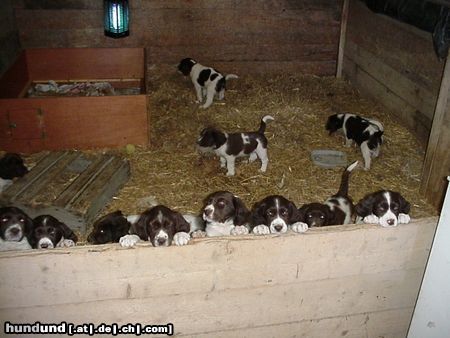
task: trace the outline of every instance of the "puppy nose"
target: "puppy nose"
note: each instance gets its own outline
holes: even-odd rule
[[[165,238],[158,238],[157,241],[159,245],[165,244],[166,240]]]
[[[39,246],[42,248],[48,248],[48,243],[44,243]]]
[[[282,230],[283,226],[281,225],[278,225],[274,226],[274,227],[277,232],[280,232]]]
[[[204,210],[204,214],[207,216],[210,216],[212,213],[212,209],[207,208],[207,209]]]
[[[15,235],[19,234],[20,230],[21,229],[15,228],[13,228],[9,231],[14,235]]]
[[[387,223],[392,226],[393,225],[395,224],[395,220],[393,219],[389,219],[388,218]]]

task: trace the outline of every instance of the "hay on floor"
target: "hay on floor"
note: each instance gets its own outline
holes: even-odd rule
[[[389,189],[401,192],[412,205],[411,214],[413,218],[435,215],[435,211],[419,193],[420,180],[425,150],[406,127],[383,107],[363,98],[347,82],[330,77],[284,75],[276,77],[242,76],[238,79],[228,81],[225,101],[217,101],[208,109],[199,109],[195,101],[195,93],[189,78],[185,78],[170,67],[154,66],[150,71],[150,111],[151,143],[150,147],[137,147],[135,153],[127,154],[123,149],[111,151],[122,153],[131,162],[131,178],[102,214],[119,209],[128,214],[136,214],[155,203],[160,203],[184,213],[198,213],[203,204],[203,200],[209,193],[219,190],[228,190],[242,198],[249,208],[257,201],[270,194],[280,194],[294,201],[297,206],[314,201],[323,201],[338,190],[342,168],[326,169],[315,166],[310,159],[310,152],[315,149],[331,149],[345,152],[350,163],[356,160],[363,161],[358,148],[344,148],[342,136],[328,136],[324,128],[327,117],[333,113],[346,111],[378,119],[385,127],[385,140],[380,157],[374,160],[369,172],[359,168],[351,175],[349,193],[355,202],[366,194],[381,189]],[[218,158],[200,156],[194,146],[200,131],[206,126],[214,126],[228,132],[257,130],[262,116],[271,114],[276,119],[268,125],[266,132],[269,142],[269,165],[266,173],[259,172],[260,161],[248,164],[238,160],[236,167],[236,176],[228,177],[220,167]],[[25,159],[31,163],[41,154],[35,154]]]

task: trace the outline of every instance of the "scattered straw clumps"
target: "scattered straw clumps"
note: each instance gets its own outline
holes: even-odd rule
[[[363,159],[358,148],[344,148],[342,136],[328,136],[324,127],[327,117],[335,112],[347,111],[380,120],[385,128],[385,140],[380,157],[374,160],[370,171],[356,170],[350,178],[349,194],[356,202],[366,194],[381,189],[389,189],[401,192],[412,205],[411,214],[413,218],[435,215],[435,211],[419,193],[419,188],[424,152],[412,134],[394,117],[382,107],[359,96],[358,92],[345,82],[329,77],[283,75],[275,77],[242,76],[238,79],[228,81],[225,101],[216,101],[208,110],[199,109],[195,101],[195,93],[190,80],[177,73],[175,69],[163,66],[154,66],[149,71],[149,104],[151,136],[150,147],[137,146],[134,152],[120,151],[131,163],[131,178],[109,205],[103,214],[119,209],[128,214],[136,214],[155,203],[160,203],[184,213],[198,213],[203,205],[203,200],[209,193],[219,190],[228,190],[242,198],[249,208],[257,201],[270,194],[280,194],[294,201],[297,206],[314,201],[323,201],[338,190],[342,168],[324,169],[315,166],[310,159],[310,152],[315,149],[329,149],[345,151],[349,163]],[[269,165],[266,173],[259,172],[260,161],[248,164],[238,160],[236,166],[236,176],[230,177],[225,176],[226,170],[220,168],[219,159],[215,157],[202,157],[196,152],[195,143],[201,130],[207,126],[214,126],[228,132],[257,130],[261,119],[266,114],[272,115],[276,120],[269,123],[266,132],[269,142]]]
[[[243,199],[248,207],[269,194],[281,194],[291,199],[299,206],[304,203],[324,200],[338,189],[342,169],[324,169],[314,166],[310,159],[310,152],[315,149],[331,149],[345,151],[350,162],[363,159],[358,148],[344,148],[342,136],[328,136],[324,128],[327,117],[338,111],[347,111],[378,119],[385,125],[385,140],[380,157],[374,160],[371,171],[358,170],[351,175],[349,193],[356,202],[366,194],[384,188],[399,191],[412,203],[412,217],[421,217],[435,214],[433,208],[420,196],[419,187],[424,151],[412,134],[384,109],[360,97],[350,85],[331,77],[299,76],[288,75],[275,77],[242,76],[238,79],[229,81],[224,101],[216,101],[208,110],[199,109],[195,101],[195,92],[189,79],[182,76],[172,69],[160,66],[152,68],[150,82],[151,147],[147,148],[138,147],[136,152],[127,156],[131,164],[132,175],[130,180],[104,212],[120,209],[129,214],[141,212],[149,200],[158,202],[185,213],[198,213],[202,206],[203,200],[209,193],[219,190],[229,190]],[[195,143],[201,129],[207,126],[215,126],[225,131],[252,131],[258,128],[261,117],[267,114],[274,116],[276,120],[269,123],[266,132],[269,142],[269,165],[266,173],[259,172],[260,161],[248,164],[238,160],[236,167],[236,176],[227,178],[216,157],[202,157],[196,152]]]

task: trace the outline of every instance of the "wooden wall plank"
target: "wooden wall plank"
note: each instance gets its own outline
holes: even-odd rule
[[[367,337],[382,333],[392,337],[405,331],[414,305],[437,221],[437,218],[427,218],[391,229],[368,225],[353,225],[314,229],[303,235],[290,233],[282,236],[253,236],[200,239],[185,247],[153,248],[147,244],[133,249],[121,249],[116,245],[89,246],[45,251],[0,253],[0,317],[14,322],[33,321],[50,322],[111,322],[174,323],[177,334],[184,335],[214,334],[243,329],[250,336],[259,332],[272,332],[278,327],[284,330],[296,328],[315,337],[320,327],[325,335],[332,336],[338,328],[350,336],[356,336],[362,332],[371,332]],[[37,288],[44,292],[35,292]]]
[[[175,63],[187,56],[195,57],[203,62],[216,66],[217,62],[249,62],[245,67],[238,67],[250,73],[260,71],[259,65],[250,62],[268,63],[263,66],[265,72],[271,71],[271,66],[276,65],[272,73],[283,69],[284,64],[296,64],[285,71],[300,70],[304,64],[306,71],[330,75],[335,72],[327,65],[335,63],[337,51],[341,2],[328,0],[314,1],[309,0],[299,1],[282,0],[270,1],[239,1],[231,0],[215,2],[201,0],[183,1],[135,0],[131,2],[130,36],[123,39],[113,39],[103,36],[102,7],[89,5],[85,0],[77,4],[70,1],[61,3],[46,1],[14,3],[20,37],[25,48],[56,47],[122,47],[145,46],[149,56],[148,63]],[[318,61],[323,61],[323,65],[319,67],[308,66]],[[256,48],[248,48],[249,44]]]

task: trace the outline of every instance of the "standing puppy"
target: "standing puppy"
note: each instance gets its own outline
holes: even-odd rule
[[[141,214],[137,222],[132,224],[130,230],[130,235],[126,235],[121,238],[120,241],[121,246],[128,247],[134,246],[139,240],[150,241],[154,247],[165,246],[170,246],[173,240],[176,245],[187,245],[190,239],[190,224],[185,220],[181,214],[162,205],[158,205],[147,210]]]
[[[248,234],[248,225],[250,213],[242,200],[227,191],[219,191],[209,195],[205,201],[205,205],[202,212],[203,218],[206,224],[205,230],[208,237],[215,236],[239,235],[244,234]]]
[[[325,203],[311,203],[303,205],[299,210],[300,217],[300,221],[307,224],[310,227],[317,227],[333,225],[350,224],[353,220],[354,207],[351,199],[348,195],[348,188],[349,176],[358,163],[358,160],[347,167],[342,175],[340,187],[337,193],[326,200]]]
[[[410,223],[410,218],[409,214],[410,210],[410,203],[406,201],[400,193],[388,190],[382,190],[366,195],[355,207],[357,215],[357,221],[363,220],[364,223],[380,224],[383,227],[394,227],[402,223]]]
[[[178,70],[185,76],[190,76],[196,92],[197,98],[197,103],[202,103],[206,96],[206,100],[204,104],[199,107],[203,108],[207,108],[212,104],[214,96],[217,96],[221,101],[224,97],[226,86],[226,81],[234,78],[238,78],[238,76],[233,74],[224,75],[217,71],[213,68],[204,66],[191,58],[186,58],[181,60],[178,66]]]
[[[305,232],[308,228],[306,224],[299,222],[299,214],[295,204],[282,196],[278,195],[271,195],[256,203],[252,209],[252,218],[251,222],[252,226],[252,231],[254,234],[261,235],[272,233],[285,233],[290,226],[296,232]]]
[[[383,137],[384,130],[382,124],[378,121],[361,117],[353,114],[346,113],[336,114],[329,116],[326,125],[326,130],[328,130],[330,135],[339,130],[342,129],[345,139],[345,145],[349,148],[354,140],[360,147],[364,160],[364,169],[366,170],[370,169],[371,161],[371,157],[378,157],[381,145],[383,141]]]
[[[15,250],[21,250],[32,249],[28,241],[27,236],[31,230],[33,225],[32,219],[20,209],[15,207],[4,207],[0,209],[0,251]]]
[[[231,133],[226,133],[210,127],[203,129],[197,141],[198,149],[203,153],[213,152],[220,157],[221,168],[227,166],[227,176],[231,176],[235,175],[235,158],[248,156],[251,163],[258,158],[262,161],[260,171],[265,173],[269,161],[267,149],[268,141],[264,134],[267,122],[274,120],[273,116],[267,115],[261,119],[259,130],[255,132]]]

